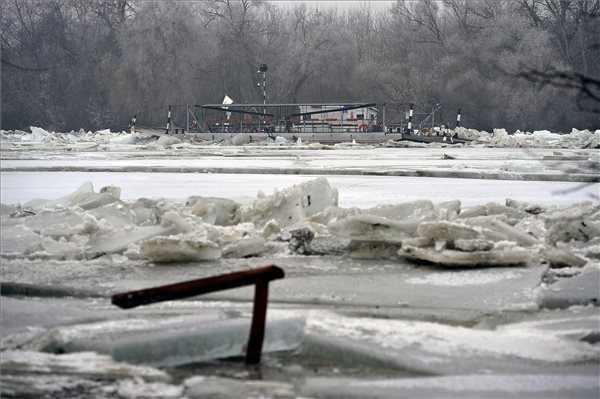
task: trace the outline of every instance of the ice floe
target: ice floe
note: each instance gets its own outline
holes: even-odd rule
[[[227,258],[239,258],[283,251],[299,254],[344,254],[361,259],[400,258],[454,267],[516,265],[547,261],[552,267],[581,267],[588,262],[587,254],[593,252],[594,239],[600,233],[600,212],[597,205],[589,202],[566,207],[545,207],[507,200],[507,205],[494,203],[462,208],[459,200],[436,204],[423,200],[364,209],[338,207],[338,193],[325,178],[318,178],[268,195],[259,192],[255,201],[243,204],[228,199],[194,196],[181,200],[147,200],[123,201],[119,199],[120,188],[112,186],[103,187],[97,194],[90,183],[86,183],[72,193],[56,200],[31,201],[3,215],[2,253],[37,258],[91,258],[114,253],[123,253],[132,259],[144,259],[155,262],[189,262]]]
[[[32,126],[29,133],[22,131],[0,131],[0,137],[4,143],[17,143],[31,145],[39,144],[60,146],[65,144],[92,143],[101,145],[132,146],[168,147],[181,144],[185,142],[192,143],[196,141],[194,134],[171,136],[158,131],[144,131],[131,133],[125,132],[112,132],[108,129],[101,130],[94,132],[73,132],[67,133],[49,132],[39,127]],[[460,145],[480,145],[515,148],[600,148],[600,130],[593,131],[573,129],[567,133],[544,130],[538,130],[531,132],[522,132],[518,130],[512,134],[501,128],[494,128],[491,133],[462,127],[449,131],[450,136],[468,140],[466,144]],[[250,145],[260,145],[261,141],[249,133],[241,133],[220,141],[217,145],[245,146]],[[303,145],[301,140],[295,142],[282,136],[277,136],[273,138],[268,138],[261,142],[269,145],[284,146],[298,146]],[[404,145],[413,146],[422,146],[427,144],[408,142],[399,142]],[[341,143],[341,146],[358,146],[354,138],[351,143]],[[311,143],[313,149],[318,148]],[[384,145],[393,145],[391,142]]]

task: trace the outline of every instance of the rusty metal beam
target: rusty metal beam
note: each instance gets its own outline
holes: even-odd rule
[[[246,363],[253,364],[260,362],[264,337],[268,299],[268,286],[270,281],[285,278],[284,270],[274,265],[266,267],[216,276],[141,290],[117,294],[112,296],[112,304],[127,309],[163,301],[181,299],[218,291],[250,285],[255,285],[255,292],[253,308],[253,313],[246,354]]]

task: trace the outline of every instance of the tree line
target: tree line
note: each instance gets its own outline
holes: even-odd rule
[[[124,128],[134,112],[141,125],[164,125],[167,105],[175,104],[175,122],[183,123],[183,104],[220,103],[225,94],[240,103],[262,102],[261,75],[257,73],[258,65],[268,64],[266,89],[268,102],[315,102],[364,101],[386,103],[388,121],[402,120],[410,102],[415,104],[417,113],[429,111],[433,103],[442,104],[443,118],[453,124],[457,108],[463,109],[462,125],[482,129],[502,127],[512,130],[600,128],[600,0],[446,0],[398,1],[385,10],[372,11],[367,1],[349,10],[311,7],[301,3],[285,7],[275,1],[251,0],[159,1],[131,0],[0,0],[2,72],[1,114],[2,130],[38,125],[54,130]]]

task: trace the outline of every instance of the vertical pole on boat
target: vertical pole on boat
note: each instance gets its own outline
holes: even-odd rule
[[[461,109],[458,109],[458,111],[456,123],[456,127],[457,129],[460,125],[461,115]]]
[[[383,105],[383,113],[382,120],[383,118],[382,124],[382,128],[385,135],[386,133],[386,113],[385,102]]]
[[[265,64],[262,64],[260,68],[262,72],[263,82],[262,86],[263,90],[263,114],[266,114],[266,66]],[[262,117],[265,118],[265,129],[268,130],[266,124],[266,115]],[[264,71],[263,69],[263,65],[265,66]]]
[[[412,126],[413,108],[413,103],[410,103],[410,107],[409,112],[407,129],[409,135],[412,135]]]
[[[263,82],[262,81],[263,101],[263,114],[267,113],[266,112],[266,73],[268,69],[267,65],[262,63],[259,67],[258,73],[263,75],[262,76]],[[259,132],[260,130],[260,116],[259,118]],[[263,118],[266,116],[262,116]]]
[[[435,131],[435,116],[436,106],[434,101],[434,105],[432,106],[432,110],[431,117],[432,115],[431,124],[431,128],[430,135],[433,136]]]
[[[185,132],[183,133],[189,132],[189,112],[190,114],[189,108],[189,104],[186,103],[186,125]]]
[[[263,91],[263,113],[266,113],[266,70],[262,72],[263,82],[262,87]]]
[[[170,104],[168,107],[168,115],[166,129],[166,134],[170,134],[169,133],[171,122],[171,113],[172,107]]]

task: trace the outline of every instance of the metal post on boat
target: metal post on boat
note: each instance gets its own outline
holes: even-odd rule
[[[435,132],[435,117],[436,107],[435,98],[434,100],[434,105],[432,106],[432,110],[431,117],[432,115],[431,124],[431,128],[430,135],[433,136]]]
[[[413,108],[413,103],[410,103],[410,107],[409,112],[407,129],[409,135],[412,135],[412,126]]]
[[[458,110],[456,123],[456,127],[457,129],[460,125],[461,115],[461,109],[459,108]]]
[[[184,133],[189,132],[189,104],[186,103],[186,125]]]
[[[168,107],[168,115],[166,129],[166,134],[170,134],[169,133],[171,122],[171,113],[172,107],[170,104]]]
[[[263,114],[266,114],[266,73],[268,69],[267,65],[262,63],[259,67],[258,73],[261,74],[262,72],[263,83],[262,81],[263,101]],[[259,119],[259,132],[260,130],[260,117]],[[266,120],[265,122],[265,129],[266,127]]]
[[[383,119],[382,123],[382,127],[384,135],[386,134],[386,114],[385,103],[383,103],[382,110],[383,113],[382,118]]]

